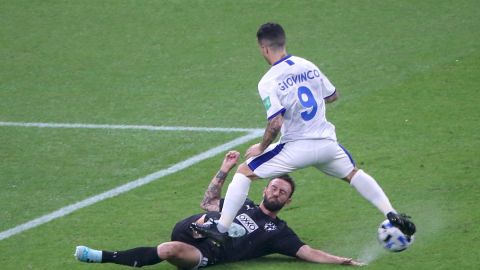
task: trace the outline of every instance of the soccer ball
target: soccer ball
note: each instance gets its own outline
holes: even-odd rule
[[[389,251],[394,252],[398,252],[402,251],[406,249],[413,243],[414,239],[414,235],[408,236],[402,233],[398,228],[393,226],[387,218],[386,220],[381,223],[378,229],[378,239],[380,243],[383,247]]]

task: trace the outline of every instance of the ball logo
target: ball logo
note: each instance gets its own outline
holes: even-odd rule
[[[258,225],[246,214],[244,213],[239,215],[235,218],[245,227],[245,229],[250,233],[258,229],[259,228]]]

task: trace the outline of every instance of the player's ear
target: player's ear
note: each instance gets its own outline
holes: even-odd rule
[[[259,45],[258,43],[261,52],[264,56],[268,55],[269,49],[269,47],[264,44],[260,42],[259,41]]]
[[[270,54],[270,48],[267,46],[263,46],[264,53],[266,56]]]

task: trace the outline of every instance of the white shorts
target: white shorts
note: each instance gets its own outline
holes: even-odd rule
[[[344,178],[354,169],[355,165],[354,161],[346,149],[341,146],[338,142],[330,140],[299,140],[280,144],[278,143],[270,145],[261,155],[247,159],[248,167],[260,178],[269,178],[292,172],[298,169],[313,166],[319,170],[329,175],[339,178]]]

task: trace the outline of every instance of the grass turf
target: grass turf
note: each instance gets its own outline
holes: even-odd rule
[[[477,266],[474,251],[479,249],[478,183],[472,174],[479,165],[479,111],[480,59],[478,34],[480,5],[475,1],[259,1],[109,1],[1,1],[0,18],[0,121],[243,127],[261,127],[265,126],[264,113],[255,85],[267,67],[256,48],[255,32],[259,24],[271,20],[281,22],[287,30],[290,53],[314,60],[340,90],[341,100],[328,107],[328,117],[336,125],[339,139],[352,153],[358,164],[378,180],[396,207],[414,216],[419,230],[416,241],[410,250],[399,254],[376,252],[375,228],[383,218],[350,188],[311,169],[294,172],[299,188],[292,205],[280,215],[311,245],[341,255],[373,260],[367,269],[468,269]],[[213,134],[33,129],[0,127],[0,181],[1,189],[0,226],[3,230],[96,193],[155,171],[229,140],[239,134]],[[108,249],[121,249],[167,241],[173,224],[180,218],[197,212],[204,189],[219,165],[220,155],[123,195],[94,205],[39,227],[0,241],[0,262],[3,269],[119,269],[114,265],[87,265],[76,262],[71,255],[77,243]],[[342,267],[308,264],[277,256],[215,267],[219,269],[338,269]],[[250,194],[257,202],[264,183],[254,183]],[[175,269],[164,263],[150,269]]]

